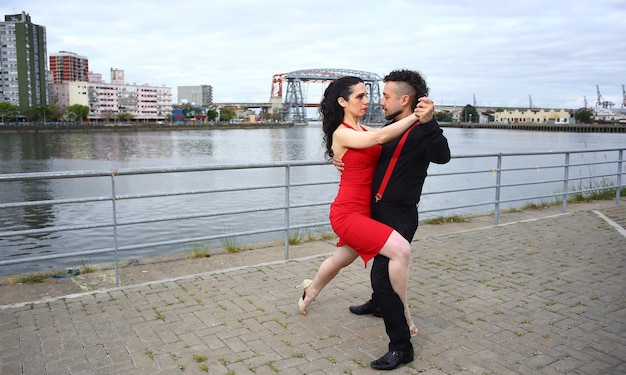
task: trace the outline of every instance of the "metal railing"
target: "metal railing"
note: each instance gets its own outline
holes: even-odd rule
[[[88,231],[110,241],[111,246],[64,252],[52,251],[48,254],[20,256],[3,251],[0,267],[54,259],[83,257],[99,254],[112,254],[115,265],[116,285],[119,285],[119,255],[142,249],[193,243],[205,241],[253,237],[262,234],[281,233],[284,244],[284,258],[289,259],[290,236],[299,229],[330,228],[327,218],[328,206],[334,197],[338,180],[333,167],[322,161],[304,161],[255,164],[123,169],[107,171],[75,171],[5,174],[0,175],[0,190],[12,184],[20,184],[4,191],[11,191],[44,181],[78,181],[77,187],[94,180],[99,181],[90,192],[104,186],[108,193],[94,196],[77,194],[71,197],[30,200],[25,199],[0,203],[0,219],[8,223],[10,217],[43,208],[61,215],[62,207],[88,207],[79,214],[83,223],[70,222],[59,224],[57,219],[50,225],[17,224],[5,225],[0,230],[0,246],[26,239],[32,240],[55,233]],[[615,202],[619,205],[624,173],[624,149],[600,149],[561,152],[509,153],[453,156],[449,164],[431,166],[422,196],[420,211],[421,216],[464,214],[486,211],[493,212],[495,226],[503,208],[532,202],[561,201],[563,213],[567,212],[568,197],[615,189]],[[167,223],[203,220],[217,220],[239,215],[245,217],[238,226],[241,230],[178,238],[133,242],[137,230],[133,229],[121,234],[122,229],[145,225],[167,227]],[[178,212],[142,217],[130,205],[124,208],[131,213],[120,214],[120,204],[145,200],[158,200],[148,207],[159,206],[171,201],[192,200],[195,195],[203,198],[200,202],[221,203],[225,195],[234,195],[237,201],[252,194],[254,199],[236,206],[229,202],[226,206],[191,212],[186,208]],[[144,183],[138,190],[136,184],[125,180],[120,187],[120,178],[138,178],[142,176],[163,176],[159,181],[196,180],[199,172],[205,179],[203,183],[216,185],[205,188],[163,189],[164,182]],[[262,213],[281,220],[255,220],[252,226],[245,219]],[[254,177],[235,177],[221,176],[239,171],[255,172]],[[303,216],[298,210],[318,213],[304,221],[293,220]],[[67,190],[61,185],[60,191],[81,191],[75,187]],[[11,200],[8,193],[2,200]]]

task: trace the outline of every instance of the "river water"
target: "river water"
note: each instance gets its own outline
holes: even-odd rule
[[[0,174],[14,173],[89,170],[108,171],[113,169],[257,163],[261,162],[324,160],[320,124],[274,129],[245,129],[173,131],[0,134]],[[500,153],[587,150],[625,147],[626,133],[584,133],[542,132],[488,129],[461,129],[444,127],[444,133],[448,139],[453,156]],[[16,239],[0,239],[0,260],[18,256],[25,257],[84,248],[94,248],[93,243],[101,241],[110,247],[110,234],[97,233],[93,230],[78,234],[60,233]],[[46,200],[80,196],[97,196],[110,194],[110,186],[96,181],[86,181],[80,184],[66,184],[54,181],[48,184],[10,184],[0,187],[0,203],[16,202],[28,200]],[[0,211],[0,223],[3,230],[33,228],[38,226],[67,225],[85,220],[107,220],[101,217],[92,217],[88,207],[61,209],[55,206],[50,212],[5,210]],[[7,267],[0,271],[0,275],[30,272],[67,266],[67,259]],[[155,205],[161,214],[178,206],[182,203],[174,198],[157,204],[149,203],[130,212],[119,212],[129,217],[155,214]],[[173,229],[172,235],[196,235],[213,224],[190,223]],[[429,172],[434,175],[468,167],[465,159],[443,165],[432,165]],[[245,221],[255,219],[248,216],[223,223],[216,231],[226,231],[232,228],[251,225]],[[243,206],[254,205],[259,199],[259,195],[244,194],[236,200]],[[128,255],[130,257],[159,255],[171,250],[161,248]],[[447,204],[447,201],[429,201],[430,197],[424,197],[419,208]],[[333,173],[332,167],[318,170],[319,176],[308,176],[313,179],[328,180],[328,173]],[[436,179],[426,180],[425,191],[442,190]],[[134,182],[133,191],[140,192],[151,180],[144,178]],[[153,233],[140,231],[131,235],[149,242]],[[192,181],[168,181],[175,188],[187,187]],[[111,259],[96,256],[80,262],[95,263]],[[234,174],[229,178],[250,179],[262,178]],[[333,189],[322,199],[332,199]],[[321,209],[322,220],[327,214],[327,209]],[[17,211],[25,217],[15,217]],[[487,169],[496,166],[484,165]],[[171,228],[162,228],[164,233]],[[468,181],[457,181],[464,185]],[[307,218],[316,221],[320,218]]]

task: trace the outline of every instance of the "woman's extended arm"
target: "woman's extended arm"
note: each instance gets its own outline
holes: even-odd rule
[[[414,113],[394,123],[379,129],[373,129],[373,131],[357,132],[351,129],[339,127],[333,134],[333,147],[361,149],[388,142],[399,136],[418,120],[418,116]]]

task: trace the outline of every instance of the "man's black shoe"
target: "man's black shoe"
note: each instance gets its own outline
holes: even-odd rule
[[[372,300],[369,300],[369,301],[363,304],[364,305],[351,306],[350,305],[349,310],[353,313],[357,315],[362,315],[371,314],[376,317],[382,317],[382,312],[379,308],[375,306]]]
[[[409,363],[414,360],[414,351],[407,352],[395,351],[389,351],[382,357],[370,363],[371,368],[378,370],[392,370],[400,366],[400,365]]]

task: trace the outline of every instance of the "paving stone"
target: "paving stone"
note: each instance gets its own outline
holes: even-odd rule
[[[182,275],[121,287],[0,305],[0,373],[47,374],[170,374],[174,373],[247,374],[374,374],[368,363],[384,354],[388,344],[382,319],[350,314],[348,306],[365,302],[370,296],[369,269],[357,262],[341,271],[310,307],[307,317],[299,313],[296,302],[302,292],[293,288],[305,277],[312,277],[320,263],[332,252],[332,244],[323,241],[300,245],[311,247],[309,256],[283,261],[267,261],[266,254],[229,269],[194,272],[196,265],[176,268]],[[415,321],[419,322],[420,334],[412,340],[416,349],[416,360],[393,373],[434,375],[464,373],[491,374],[622,374],[626,368],[626,256],[626,236],[603,217],[626,225],[626,206],[622,204],[553,215],[454,232],[418,236],[411,244],[413,251],[409,296]]]

